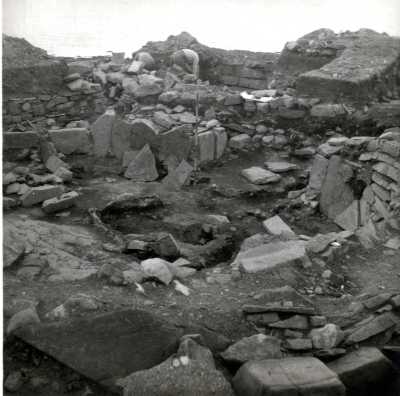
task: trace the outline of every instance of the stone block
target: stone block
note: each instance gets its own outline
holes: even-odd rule
[[[238,396],[251,396],[270,395],[295,396],[299,395],[306,396],[345,396],[345,388],[336,374],[316,358],[310,357],[295,357],[297,358],[272,359],[248,362],[241,367],[233,379],[233,386],[235,391]]]
[[[67,155],[75,153],[85,154],[91,152],[91,145],[89,139],[89,131],[85,128],[68,128],[64,129],[49,131],[49,135],[50,139],[53,143],[56,149],[62,153]]]
[[[22,196],[21,197],[21,202],[24,207],[28,207],[42,202],[52,198],[60,196],[63,192],[63,188],[60,186],[46,185],[37,187],[33,187]]]

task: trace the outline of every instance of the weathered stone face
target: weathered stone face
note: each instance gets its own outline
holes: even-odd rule
[[[241,367],[234,378],[233,383],[236,393],[240,395],[256,396],[262,394],[287,395],[293,394],[335,396],[345,395],[345,388],[338,378],[337,375],[317,359],[309,357],[305,358],[286,358],[278,360],[273,359],[267,360],[249,362]]]
[[[329,161],[326,176],[321,189],[320,206],[322,212],[331,219],[334,219],[350,206],[354,199],[354,194],[348,182],[352,176],[352,170],[349,165],[344,164],[342,159],[338,156],[332,156]]]

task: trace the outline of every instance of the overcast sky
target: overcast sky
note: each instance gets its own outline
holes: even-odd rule
[[[3,32],[18,37],[24,37],[34,45],[39,46],[56,55],[83,56],[102,54],[109,50],[131,53],[150,40],[165,40],[169,35],[187,31],[197,38],[201,43],[211,46],[228,49],[246,49],[255,51],[272,52],[280,51],[287,41],[292,41],[309,32],[324,27],[330,28],[336,31],[355,30],[364,27],[400,36],[400,0],[3,0]]]

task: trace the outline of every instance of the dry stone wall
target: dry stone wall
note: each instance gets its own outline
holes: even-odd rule
[[[64,91],[54,95],[42,95],[26,97],[3,98],[3,123],[6,129],[11,125],[20,123],[24,121],[30,121],[34,122],[48,118],[56,119],[61,123],[66,123],[73,120],[85,119],[90,118],[95,114],[101,114],[104,110],[104,97],[102,91],[71,92]]]

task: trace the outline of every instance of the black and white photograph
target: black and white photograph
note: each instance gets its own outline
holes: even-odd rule
[[[2,348],[2,396],[400,396],[400,0],[2,0],[1,104],[2,184]]]

